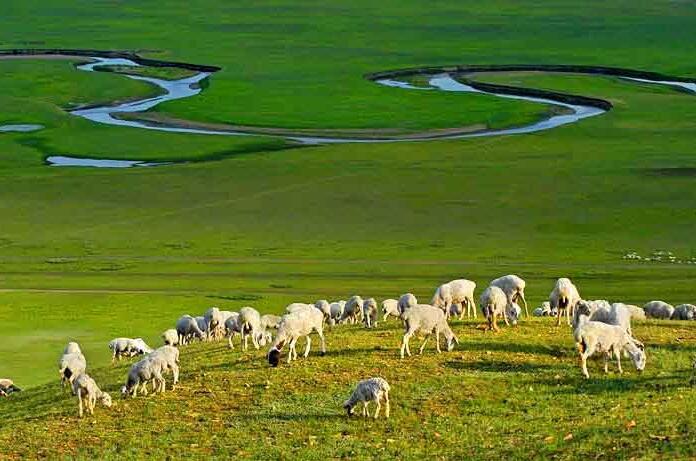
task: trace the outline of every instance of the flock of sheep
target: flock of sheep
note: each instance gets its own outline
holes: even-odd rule
[[[287,306],[285,315],[262,315],[253,307],[242,307],[239,312],[222,311],[215,307],[209,309],[200,317],[185,315],[178,319],[174,328],[166,330],[162,335],[164,345],[153,351],[141,338],[116,338],[109,343],[113,361],[142,354],[144,358],[131,366],[121,390],[122,397],[147,394],[147,385],[151,382],[153,392],[164,392],[166,388],[165,376],[172,374],[172,390],[179,381],[179,347],[197,339],[205,342],[227,338],[230,349],[234,349],[234,338],[239,336],[242,349],[247,350],[249,338],[256,349],[270,344],[267,358],[271,366],[278,366],[283,349],[287,348],[287,363],[297,359],[296,343],[301,337],[306,340],[303,356],[307,357],[311,348],[310,334],[316,333],[321,341],[321,355],[326,353],[324,325],[364,323],[367,329],[377,325],[380,310],[375,299],[353,296],[347,301],[329,302],[323,299],[313,304],[294,303]],[[642,308],[621,303],[610,303],[604,300],[587,301],[582,299],[576,286],[567,278],[559,278],[549,296],[549,301],[534,311],[534,315],[554,315],[559,326],[563,315],[571,327],[581,361],[582,375],[589,377],[586,361],[593,354],[603,354],[605,373],[613,356],[621,373],[621,355],[629,357],[638,371],[642,371],[646,364],[644,345],[632,335],[631,320],[649,317],[665,319],[696,320],[696,306],[689,304],[673,307],[661,301],[651,301]],[[474,296],[475,282],[459,279],[441,285],[436,289],[430,304],[419,304],[415,296],[409,292],[396,299],[386,299],[381,303],[382,321],[393,315],[403,321],[404,331],[400,349],[401,358],[411,355],[409,341],[414,334],[425,336],[418,353],[423,352],[429,338],[434,334],[437,353],[441,352],[440,337],[445,339],[447,351],[452,350],[459,341],[448,323],[451,316],[477,318],[477,309]],[[529,314],[524,292],[526,281],[515,275],[506,275],[492,281],[479,297],[480,309],[487,322],[480,327],[485,330],[498,331],[497,319],[501,318],[506,325],[515,325],[522,314],[521,301],[527,318]],[[71,341],[66,347],[60,361],[59,372],[63,386],[69,384],[78,400],[79,416],[83,416],[83,406],[92,415],[97,400],[108,408],[112,403],[111,399],[86,372],[87,362],[78,344]],[[356,404],[363,403],[363,416],[369,416],[368,403],[376,402],[374,417],[378,417],[381,405],[385,405],[385,415],[389,417],[389,384],[381,377],[360,381],[343,408],[351,415]],[[0,396],[18,390],[10,380],[0,380]]]

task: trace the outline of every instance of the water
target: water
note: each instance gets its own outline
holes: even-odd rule
[[[44,125],[34,124],[9,124],[5,125],[0,125],[0,132],[30,132],[40,130],[44,128]]]

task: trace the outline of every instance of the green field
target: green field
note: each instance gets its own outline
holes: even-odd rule
[[[11,377],[25,392],[0,400],[0,459],[79,457],[90,458],[243,457],[261,459],[391,458],[564,459],[693,459],[696,455],[696,389],[688,384],[696,347],[695,322],[651,321],[635,325],[635,335],[647,344],[648,366],[640,376],[624,359],[625,374],[604,376],[593,362],[590,381],[582,380],[569,329],[553,327],[551,319],[533,319],[494,335],[478,331],[474,320],[453,324],[461,343],[453,352],[398,360],[401,327],[393,320],[373,331],[342,326],[326,334],[330,353],[270,370],[262,352],[229,351],[221,344],[198,344],[182,349],[182,385],[174,392],[127,401],[77,422],[75,399],[61,392],[56,371],[58,358],[67,340],[80,341],[96,380],[114,394],[125,379],[127,364],[109,367],[108,341],[115,336],[142,336],[151,344],[184,313],[199,315],[213,304],[229,310],[248,305],[279,314],[289,302],[345,298],[355,293],[380,299],[411,291],[426,302],[439,282],[465,277],[478,282],[477,296],[492,278],[514,272],[526,279],[530,308],[544,301],[558,276],[572,277],[584,297],[640,304],[656,298],[675,304],[696,303],[696,268],[694,264],[624,261],[627,251],[671,250],[682,262],[696,256],[696,94],[606,77],[520,73],[478,75],[480,81],[547,89],[607,99],[615,109],[573,125],[529,135],[443,141],[301,147],[273,137],[185,135],[100,125],[66,114],[65,109],[152,96],[157,89],[115,73],[78,72],[71,60],[0,60],[0,124],[37,123],[46,127],[33,133],[0,133],[0,315],[4,341],[0,342],[0,377]],[[688,2],[545,2],[542,6],[510,1],[425,3],[411,2],[202,2],[185,9],[177,2],[9,2],[0,29],[0,49],[57,47],[132,50],[147,57],[221,66],[201,95],[156,107],[155,115],[208,123],[303,129],[410,133],[472,126],[500,128],[528,123],[549,113],[547,106],[486,96],[410,91],[382,87],[363,78],[366,73],[421,65],[529,63],[605,65],[696,77],[691,41],[696,24],[696,6]],[[357,380],[381,374],[393,384],[392,419],[375,423],[345,419],[339,406]],[[162,167],[124,169],[56,168],[43,165],[48,155],[186,162]]]

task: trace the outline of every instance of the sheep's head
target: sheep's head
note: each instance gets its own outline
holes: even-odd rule
[[[517,325],[521,311],[520,306],[516,303],[514,302],[509,306],[508,311],[508,316],[510,321],[512,325]]]
[[[257,336],[257,341],[260,346],[265,346],[267,342],[267,338],[266,333],[258,333]]]
[[[448,352],[453,350],[455,345],[455,344],[459,344],[459,341],[455,334],[450,330],[450,331],[446,333],[447,343],[447,350]]]
[[[268,360],[270,365],[274,367],[277,367],[279,363],[280,359],[281,351],[276,348],[274,348],[269,351],[268,356]]]
[[[343,407],[346,411],[348,416],[350,416],[354,414],[354,406],[352,406],[349,400],[346,400],[343,405]]]
[[[111,407],[112,405],[112,400],[111,396],[107,393],[103,392],[101,396],[101,403],[106,407]]]
[[[127,397],[130,392],[129,391],[128,387],[125,385],[123,386],[122,386],[120,391],[121,395],[123,398]]]
[[[636,369],[641,372],[645,369],[646,363],[647,358],[644,349],[644,345],[640,342],[632,338],[631,337],[631,341],[627,344],[626,349],[630,357],[633,362]]]

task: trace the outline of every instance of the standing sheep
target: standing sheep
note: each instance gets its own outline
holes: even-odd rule
[[[689,304],[681,304],[676,307],[671,317],[672,320],[696,320],[696,306]]]
[[[233,340],[234,336],[238,333],[241,337],[242,331],[241,325],[239,321],[239,313],[234,312],[225,322],[225,329],[228,340],[228,344],[230,349],[234,349]]]
[[[109,342],[108,346],[112,353],[112,365],[117,358],[119,361],[124,357],[132,357],[136,355],[143,355],[152,352],[152,349],[146,344],[142,338],[130,339],[132,338],[116,338]]]
[[[588,320],[584,315],[574,333],[575,343],[580,354],[582,373],[585,378],[589,378],[586,362],[589,357],[596,353],[603,353],[605,358],[604,365],[605,373],[608,373],[608,362],[613,353],[616,359],[619,373],[623,372],[620,361],[622,351],[628,354],[639,372],[645,368],[646,358],[644,351],[644,346],[621,327]]]
[[[314,306],[320,311],[324,314],[325,321],[329,321],[331,317],[331,313],[330,304],[327,300],[322,299],[315,302]]]
[[[271,329],[278,329],[281,320],[281,316],[270,314],[265,314],[267,315],[262,315],[261,319],[262,329],[266,330]]]
[[[205,334],[199,327],[196,319],[189,315],[185,315],[178,319],[176,324],[176,328],[179,338],[179,345],[186,345],[192,340],[194,336],[201,340],[205,339]]]
[[[662,301],[651,301],[644,305],[644,312],[648,318],[665,319],[670,319],[674,312],[674,307],[669,304]]]
[[[265,336],[265,332],[262,326],[260,313],[256,309],[247,306],[240,309],[238,321],[241,327],[243,346],[243,350],[246,351],[248,347],[248,339],[251,335],[253,346],[258,350],[260,346],[264,346],[266,341]]]
[[[484,316],[487,320],[487,330],[494,331],[499,331],[497,324],[497,317],[502,316],[506,324],[509,324],[507,312],[508,304],[508,300],[503,290],[495,286],[490,286],[481,294],[480,303],[481,309]]]
[[[59,372],[61,379],[61,384],[64,389],[67,382],[70,386],[75,379],[75,378],[86,371],[86,359],[77,343],[71,342],[66,347],[59,361]]]
[[[363,403],[363,409],[362,413],[364,417],[370,417],[368,406],[370,402],[375,402],[376,406],[374,417],[377,420],[381,407],[383,401],[385,405],[385,415],[388,419],[390,415],[390,403],[389,398],[390,386],[386,380],[380,377],[374,377],[359,382],[349,399],[344,402],[343,407],[347,412],[348,416],[354,415],[354,406],[361,402]]]
[[[401,296],[398,301],[398,308],[400,315],[404,313],[408,308],[418,305],[417,298],[411,293],[406,293]]]
[[[76,378],[72,383],[73,394],[77,396],[78,400],[78,414],[81,419],[83,416],[83,405],[86,406],[88,413],[92,416],[97,400],[98,400],[107,408],[112,406],[112,400],[109,394],[101,390],[93,379],[88,375],[83,373]]]
[[[354,325],[359,319],[362,315],[363,305],[363,300],[360,296],[354,295],[346,302],[342,316],[340,322],[349,322]]]
[[[528,306],[524,294],[526,283],[523,279],[516,275],[512,274],[495,279],[491,282],[489,286],[495,286],[503,290],[506,295],[508,300],[508,304],[517,303],[520,299],[523,304],[526,317],[529,317]]]
[[[433,306],[439,308],[449,317],[450,305],[454,303],[460,303],[467,308],[467,317],[471,317],[472,313],[474,318],[477,318],[476,307],[474,300],[474,291],[477,283],[464,279],[458,279],[446,283],[439,286],[434,293],[431,303]]]
[[[330,303],[330,317],[328,323],[332,326],[339,322],[343,315],[344,309],[346,302],[344,301],[338,301]]]
[[[140,388],[143,395],[147,395],[147,383],[152,381],[160,392],[164,390],[165,385],[165,381],[162,375],[166,371],[167,367],[165,358],[161,356],[152,357],[148,356],[132,365],[127,376],[126,383],[121,389],[121,394],[124,398],[129,395],[133,398],[137,396],[138,387]]]
[[[176,329],[169,329],[164,332],[163,331],[162,338],[165,346],[166,345],[175,346],[179,344],[179,336]]]
[[[589,301],[581,300],[576,303],[572,324],[574,331],[582,321],[587,320],[599,322],[620,327],[630,335],[632,335],[630,310],[622,303],[609,304],[606,300],[601,300]]]
[[[578,291],[575,285],[567,278],[559,278],[549,296],[549,302],[552,310],[557,310],[557,321],[556,325],[560,326],[562,312],[565,313],[567,324],[571,326],[571,317],[576,303],[581,299]]]
[[[398,300],[394,299],[386,299],[381,302],[383,317],[382,321],[385,321],[389,315],[396,317],[400,316],[398,305]]]
[[[209,340],[219,339],[224,325],[224,319],[222,314],[218,307],[211,307],[204,313],[204,317],[207,327],[207,335]]]
[[[286,344],[289,344],[288,358],[287,362],[297,358],[296,343],[300,337],[305,336],[307,341],[304,356],[306,358],[310,352],[311,342],[309,335],[313,332],[317,333],[321,341],[321,356],[325,355],[326,351],[325,339],[323,332],[323,314],[315,309],[305,309],[283,316],[275,339],[268,354],[269,363],[274,367],[278,366],[280,358],[281,351]]]
[[[440,334],[444,335],[447,341],[447,350],[451,351],[458,342],[457,338],[452,331],[448,324],[444,313],[441,309],[428,305],[417,305],[407,309],[402,315],[402,320],[404,321],[405,333],[403,337],[400,351],[400,355],[403,360],[405,352],[409,356],[411,356],[409,345],[410,338],[417,333],[421,333],[426,336],[419,350],[421,355],[429,338],[434,332],[436,339],[436,350],[440,354]]]
[[[632,320],[640,321],[645,320],[646,320],[646,316],[645,311],[641,308],[637,306],[629,304],[625,304],[630,313],[631,319]]]
[[[377,326],[378,307],[375,298],[369,298],[364,300],[362,308],[363,310],[363,317],[366,328],[372,328]]]

